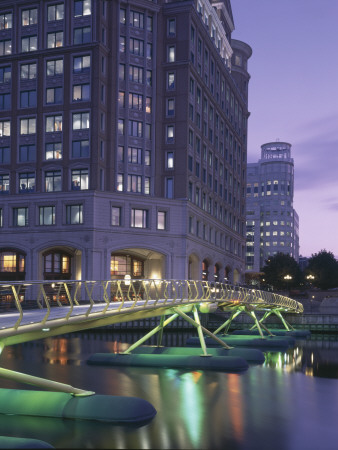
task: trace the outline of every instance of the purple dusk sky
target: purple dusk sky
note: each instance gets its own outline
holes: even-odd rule
[[[290,143],[295,166],[295,185],[294,206],[300,218],[300,255],[307,256],[325,249],[338,257],[338,46],[338,0],[231,0],[235,26],[233,38],[241,40],[250,45],[253,50],[253,54],[248,63],[248,70],[251,76],[249,87],[249,108],[250,114],[248,136],[248,162],[257,162],[260,157],[260,148],[262,144],[278,140]]]

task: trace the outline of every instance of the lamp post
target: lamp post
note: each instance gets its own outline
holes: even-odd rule
[[[289,281],[293,280],[292,279],[292,276],[288,274],[284,276],[284,280],[286,281],[286,286],[288,291],[289,287],[288,289]]]
[[[316,277],[311,274],[310,274],[306,276],[307,281],[308,280],[310,286],[311,288],[312,283],[315,278]]]

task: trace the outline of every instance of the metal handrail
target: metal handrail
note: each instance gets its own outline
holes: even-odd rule
[[[24,307],[29,300],[35,298],[32,303],[36,303],[36,310],[44,311],[42,318],[37,322],[30,322],[46,327],[50,321],[57,319],[50,312],[56,307],[60,313],[57,320],[67,322],[71,321],[76,316],[78,320],[86,321],[99,317],[120,314],[131,314],[136,311],[163,310],[162,314],[168,314],[169,309],[180,305],[185,306],[203,304],[202,312],[209,312],[218,308],[224,311],[230,311],[239,306],[248,306],[256,311],[272,309],[297,313],[303,313],[303,305],[292,299],[275,293],[221,283],[198,280],[157,280],[153,279],[131,280],[100,280],[96,281],[78,280],[70,280],[15,282],[0,283],[0,319],[9,311],[1,311],[1,291],[12,292],[13,296],[12,308],[16,312],[14,325],[8,322],[8,326],[1,324],[3,329],[13,328],[13,335],[27,324],[24,320],[29,310]],[[19,299],[17,292],[24,292]],[[101,305],[101,310],[95,307]],[[64,292],[63,298],[60,291]],[[23,294],[25,299],[20,299]],[[206,303],[210,308],[205,308]],[[87,308],[83,309],[86,304]]]

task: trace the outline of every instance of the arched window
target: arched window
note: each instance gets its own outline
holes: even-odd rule
[[[229,279],[230,275],[231,269],[228,265],[224,270],[224,281],[227,283],[231,282],[230,281]]]
[[[44,273],[44,279],[56,280],[61,279],[71,279],[71,257],[68,253],[61,251],[49,251],[43,255]]]
[[[0,281],[19,281],[25,279],[25,255],[21,252],[14,249],[0,249]]]
[[[218,264],[215,264],[214,269],[214,280],[215,282],[219,282],[220,280],[220,268]]]
[[[208,260],[203,260],[202,263],[202,280],[206,281],[208,280],[209,270],[209,265],[207,261]]]
[[[110,270],[112,279],[123,279],[125,275],[130,275],[132,279],[144,278],[144,261],[140,259],[133,256],[127,255],[111,255],[111,259]]]

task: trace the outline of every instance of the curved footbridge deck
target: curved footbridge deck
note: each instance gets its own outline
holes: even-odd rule
[[[303,313],[303,308],[301,304],[289,298],[268,292],[231,286],[226,284],[189,280],[115,280],[91,281],[64,280],[60,281],[38,281],[7,283],[0,283],[0,352],[6,346],[43,338],[119,323],[160,316],[159,324],[142,338],[129,347],[123,354],[102,355],[98,353],[88,360],[90,364],[102,364],[167,367],[239,371],[248,368],[247,361],[253,360],[258,361],[262,354],[257,350],[238,349],[236,342],[230,341],[227,332],[232,321],[241,313],[249,314],[253,321],[253,328],[258,329],[259,337],[247,336],[247,341],[252,343],[252,338],[275,346],[281,343],[281,339],[271,333],[263,322],[271,314],[277,315],[288,332],[292,328],[283,316],[283,312]],[[78,408],[73,402],[86,398],[87,404],[81,417],[91,419],[93,408],[88,399],[94,399],[93,393],[64,384],[0,368],[0,377],[34,385],[55,392],[47,394],[71,395],[73,404],[62,407],[62,413],[53,411],[52,416],[59,414],[74,415]],[[188,348],[168,349],[161,347],[163,329],[179,316],[197,328],[198,337],[188,345],[201,347],[197,349]],[[218,311],[218,309],[229,313],[229,318],[213,333],[201,324],[200,314]],[[0,389],[0,404],[7,405],[0,408],[0,413],[15,413],[22,399],[17,401],[17,406],[12,408],[2,397],[7,395],[7,390]],[[141,418],[134,421],[152,417],[151,406],[142,404],[134,410],[142,410]],[[143,347],[143,343],[157,332],[159,344],[155,347]],[[42,406],[47,401],[43,392],[37,391]],[[35,391],[17,391],[28,398]],[[25,409],[25,414],[35,414],[36,407]],[[263,317],[258,321],[255,311],[264,311]],[[97,420],[117,421],[104,415]],[[127,414],[122,421],[133,421]],[[210,344],[219,348],[206,348]]]

